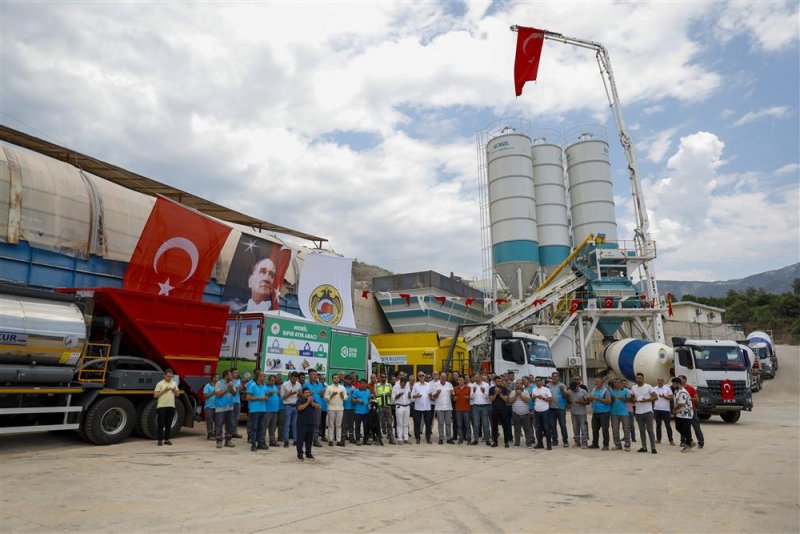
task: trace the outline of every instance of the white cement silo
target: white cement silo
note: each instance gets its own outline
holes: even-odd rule
[[[554,130],[541,130],[533,133],[531,151],[535,194],[538,236],[539,261],[547,275],[566,259],[571,250],[563,162],[560,133]]]

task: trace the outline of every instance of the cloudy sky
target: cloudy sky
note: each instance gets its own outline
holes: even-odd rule
[[[798,2],[538,3],[525,2],[169,3],[1,2],[0,8],[0,122],[113,163],[272,222],[328,237],[337,252],[399,272],[431,269],[472,278],[482,276],[476,133],[499,119],[522,117],[535,127],[565,130],[580,124],[600,123],[609,129],[620,238],[632,237],[632,212],[626,167],[592,52],[546,41],[537,83],[528,83],[521,98],[515,98],[512,74],[516,33],[509,32],[509,24],[533,26],[604,43],[610,51],[625,115],[637,152],[646,200],[660,254],[656,268],[660,278],[712,280],[734,278],[790,264],[800,260],[800,170]]]

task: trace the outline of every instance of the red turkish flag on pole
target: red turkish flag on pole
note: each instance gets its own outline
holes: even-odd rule
[[[231,228],[185,206],[159,196],[152,210],[125,272],[124,281],[125,289],[174,297],[197,300],[201,299],[215,263],[230,232]]]
[[[514,72],[516,96],[520,96],[524,85],[526,81],[534,81],[537,79],[538,71],[544,39],[544,31],[539,29],[524,27],[518,27],[518,34]]]

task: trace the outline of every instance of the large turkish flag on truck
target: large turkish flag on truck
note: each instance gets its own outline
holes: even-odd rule
[[[125,289],[166,296],[197,300],[201,299],[215,263],[230,232],[231,228],[200,213],[159,195],[138,242],[124,276]]]

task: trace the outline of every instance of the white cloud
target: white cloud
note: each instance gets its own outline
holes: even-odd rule
[[[507,28],[513,22],[532,24],[604,43],[609,48],[623,103],[644,105],[646,114],[659,112],[666,98],[689,104],[710,98],[723,81],[720,75],[701,61],[702,47],[692,28],[719,11],[709,3],[585,3],[578,9],[568,3],[494,3],[468,2],[464,16],[452,15],[445,3],[378,3],[368,4],[182,3],[5,4],[0,59],[3,69],[0,105],[68,146],[276,223],[330,237],[337,251],[399,271],[431,268],[471,276],[480,274],[480,241],[477,205],[474,132],[459,130],[457,120],[487,112],[496,116],[524,116],[551,126],[568,112],[605,119],[609,110],[592,52],[551,42],[545,44],[538,83],[528,84],[522,98],[514,98],[512,72],[515,37]],[[711,173],[716,168],[698,162],[715,150],[698,139],[678,151],[669,187],[692,193],[695,184],[685,169]],[[660,162],[671,149],[674,132],[664,131],[648,144],[647,158]],[[375,141],[359,151],[335,141],[335,132],[371,133]]]
[[[672,145],[672,138],[678,129],[677,127],[664,130],[647,137],[638,144],[638,148],[645,152],[646,158],[653,163],[660,163]]]
[[[663,111],[665,106],[658,104],[650,106],[644,108],[644,110],[643,110],[645,114],[650,115],[658,113]]]
[[[782,166],[774,171],[775,176],[779,176],[789,174],[797,175],[800,170],[800,164],[796,163],[791,163]]]
[[[789,48],[800,39],[800,25],[798,21],[800,17],[800,8],[798,3],[793,0],[783,1],[735,2],[724,2],[721,15],[717,23],[716,34],[723,43],[740,34],[747,34],[753,41],[754,47],[765,51],[772,52]]]
[[[657,268],[661,278],[694,279],[703,272],[712,272],[717,279],[732,278],[744,273],[727,270],[728,265],[753,265],[751,273],[763,270],[764,265],[784,265],[796,262],[800,254],[800,218],[799,183],[792,183],[775,188],[763,185],[770,176],[757,172],[722,175],[718,172],[725,164],[723,157],[725,144],[716,134],[701,131],[681,138],[677,151],[668,159],[666,177],[643,180],[653,238],[657,241],[659,253]]]
[[[771,106],[773,107],[765,108],[760,110],[748,112],[738,119],[732,126],[737,127],[741,126],[760,120],[768,118],[779,119],[788,118],[791,114],[791,109],[787,106]]]

